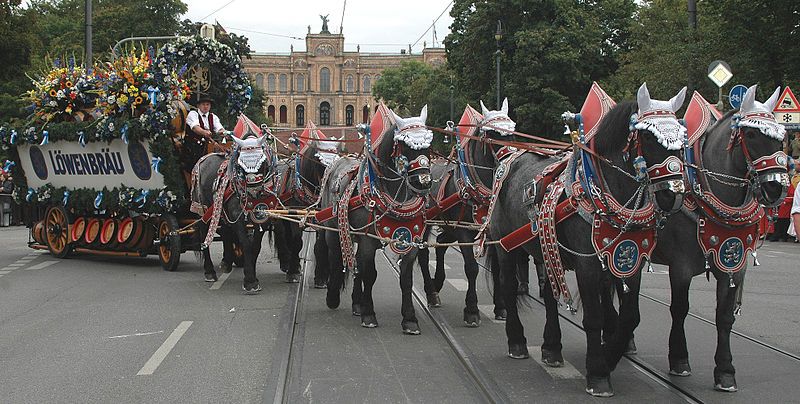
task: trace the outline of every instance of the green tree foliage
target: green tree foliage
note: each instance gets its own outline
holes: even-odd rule
[[[20,0],[1,0],[0,5],[0,38],[4,38],[0,43],[0,119],[4,120],[24,117],[25,113],[22,109],[23,104],[18,98],[29,86],[29,81],[25,75],[25,73],[37,51],[41,48],[41,44],[34,30],[38,16],[30,10],[22,8]]]

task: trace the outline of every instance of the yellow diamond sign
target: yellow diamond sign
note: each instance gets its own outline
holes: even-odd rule
[[[727,83],[733,76],[732,72],[730,70],[727,66],[727,64],[721,61],[716,61],[709,67],[709,71],[708,76],[718,87],[721,87]]]

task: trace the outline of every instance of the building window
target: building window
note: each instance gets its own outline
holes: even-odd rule
[[[296,82],[297,80],[296,87],[296,91],[299,92],[303,92],[305,91],[304,86],[305,88],[305,80],[304,75],[300,74],[297,77]]]
[[[346,81],[346,92],[351,93],[354,91],[354,80],[352,75],[348,75]]]
[[[270,121],[273,123],[275,122],[275,106],[271,105],[269,105],[267,111],[267,115]]]
[[[364,76],[363,81],[362,91],[366,93],[370,93],[371,91],[371,83],[370,76],[366,75],[368,76]]]
[[[256,87],[262,89],[263,89],[263,74],[259,73],[258,72],[255,76]]]
[[[366,123],[365,124],[369,123],[369,117],[370,111],[369,107],[365,105],[362,110],[362,123]]]
[[[280,92],[287,92],[288,84],[287,74],[280,74],[279,79],[279,88]]]
[[[324,66],[320,71],[320,93],[328,93],[331,91],[330,86],[330,70]]]
[[[381,76],[380,75],[376,75],[374,80],[376,83],[380,80]]]
[[[345,125],[348,126],[352,126],[354,123],[354,107],[351,105],[347,105],[345,111]]]
[[[267,77],[267,92],[271,93],[276,91],[276,82],[275,75],[270,73]]]
[[[319,118],[320,125],[324,125],[325,126],[330,125],[330,105],[329,103],[324,101],[320,105],[320,120]]]
[[[305,126],[304,107],[303,105],[297,105],[296,108],[296,126],[299,127],[303,127]]]
[[[282,105],[279,110],[280,123],[284,123],[284,124],[288,122],[288,110],[286,106]]]

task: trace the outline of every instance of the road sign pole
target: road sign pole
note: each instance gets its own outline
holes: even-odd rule
[[[722,98],[723,94],[722,87],[719,87],[718,98],[717,108],[720,112],[724,112],[724,104]]]

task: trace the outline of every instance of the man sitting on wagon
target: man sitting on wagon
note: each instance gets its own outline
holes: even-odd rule
[[[214,134],[223,134],[225,130],[218,116],[211,112],[212,100],[209,96],[202,96],[197,103],[197,108],[190,111],[186,118],[187,131],[183,143],[183,150],[181,158],[182,163],[182,167],[185,173],[190,173],[195,164],[200,158],[208,153],[208,145]]]

